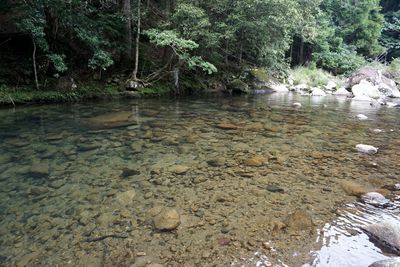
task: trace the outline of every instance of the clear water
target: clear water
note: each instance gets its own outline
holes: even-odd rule
[[[374,107],[340,98],[310,98],[286,93],[222,99],[146,100],[110,101],[82,104],[40,106],[0,110],[0,266],[146,266],[149,262],[169,266],[364,266],[389,256],[373,245],[360,230],[360,226],[387,218],[400,222],[398,197],[396,192],[387,192],[391,202],[390,208],[378,208],[362,204],[356,198],[345,193],[341,184],[348,181],[357,183],[373,191],[400,182],[400,110]],[[160,231],[154,228],[154,210],[158,207],[174,208],[180,215],[180,226],[173,231]],[[300,210],[309,212],[314,226],[297,229],[281,226],[290,224],[289,214]],[[353,149],[359,142],[380,147],[379,153],[372,156],[361,155]],[[135,191],[132,201],[125,202],[118,199],[122,192]],[[370,119],[360,122],[354,117],[361,112]],[[303,107],[299,109],[292,107],[292,102],[301,102]],[[119,121],[129,115],[129,123]],[[381,129],[381,134],[372,130]]]

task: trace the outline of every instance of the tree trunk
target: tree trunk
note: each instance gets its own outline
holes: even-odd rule
[[[304,64],[304,42],[302,38],[301,38],[300,42],[299,57],[299,64],[302,65]]]
[[[131,0],[123,0],[122,11],[124,17],[125,25],[125,30],[126,36],[125,34],[126,50],[124,54],[125,54],[127,61],[131,62],[132,58],[132,23],[131,4]]]
[[[135,81],[137,81],[137,77],[139,61],[139,46],[140,42],[141,24],[141,0],[138,0],[137,3],[137,30],[135,44],[135,66],[132,75],[132,79]]]
[[[33,51],[32,56],[33,64],[34,74],[36,89],[39,90],[38,76],[37,74],[36,57],[36,51],[37,49],[35,41],[32,36],[33,47]]]

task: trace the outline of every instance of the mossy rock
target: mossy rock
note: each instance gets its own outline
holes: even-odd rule
[[[230,91],[235,94],[246,94],[250,93],[249,86],[244,82],[239,79],[234,79],[229,83],[227,87],[229,91]]]
[[[260,68],[254,68],[256,69],[251,69],[249,72],[252,78],[259,82],[268,82],[271,78],[267,71],[267,70]]]

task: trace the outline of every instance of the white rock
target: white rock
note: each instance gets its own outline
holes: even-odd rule
[[[358,152],[366,154],[371,154],[369,155],[376,154],[378,152],[378,148],[374,147],[374,146],[362,144],[358,144],[357,146],[356,144],[356,148]]]
[[[389,203],[390,201],[381,194],[376,192],[370,192],[362,196],[362,198],[366,203],[374,205],[383,205]]]
[[[343,87],[340,88],[332,94],[337,95],[339,95],[348,96],[352,94]]]
[[[287,92],[289,91],[286,85],[282,84],[273,84],[272,86],[271,84],[271,89],[276,92]]]
[[[395,184],[394,188],[397,190],[400,190],[400,183],[396,184]]]
[[[359,95],[354,97],[353,96],[352,100],[357,101],[367,101],[372,102],[375,100],[370,97],[366,95]]]
[[[356,117],[360,120],[366,120],[369,118],[363,114],[358,114]]]
[[[400,106],[398,103],[390,102],[386,102],[387,107],[393,108],[391,107],[396,107]]]
[[[380,98],[381,95],[379,90],[377,86],[375,86],[371,83],[365,80],[363,80],[358,84],[353,86],[352,89],[354,96],[361,96],[363,95],[368,96],[372,98]]]
[[[326,94],[322,89],[315,87],[311,89],[311,95],[314,96],[326,96]]]
[[[374,134],[375,133],[380,133],[384,131],[380,129],[379,129],[373,129]]]
[[[392,91],[392,95],[390,97],[396,98],[400,98],[400,92],[398,88],[394,88]]]
[[[298,108],[302,107],[302,104],[298,102],[296,102],[292,104],[292,106]]]
[[[337,86],[337,84],[333,81],[329,80],[331,81],[328,81],[327,85],[323,86],[326,88],[324,89],[331,90],[332,90],[336,88]]]

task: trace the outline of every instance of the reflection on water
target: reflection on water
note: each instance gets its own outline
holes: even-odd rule
[[[0,236],[0,266],[145,266],[149,263],[160,263],[166,266],[222,266],[227,264],[235,266],[300,266],[307,263],[317,266],[357,266],[387,257],[359,231],[359,225],[388,217],[398,221],[397,209],[366,207],[344,192],[341,186],[342,181],[351,181],[364,185],[373,190],[398,183],[400,172],[399,110],[355,105],[344,98],[324,97],[303,97],[291,94],[274,94],[251,97],[221,99],[145,100],[31,107],[0,111]],[[360,155],[353,149],[358,142],[380,147],[379,154],[372,156]],[[367,115],[369,120],[361,122],[354,118],[359,112]],[[292,107],[292,102],[301,102],[303,107],[299,109]],[[371,129],[383,129],[380,134]]]

